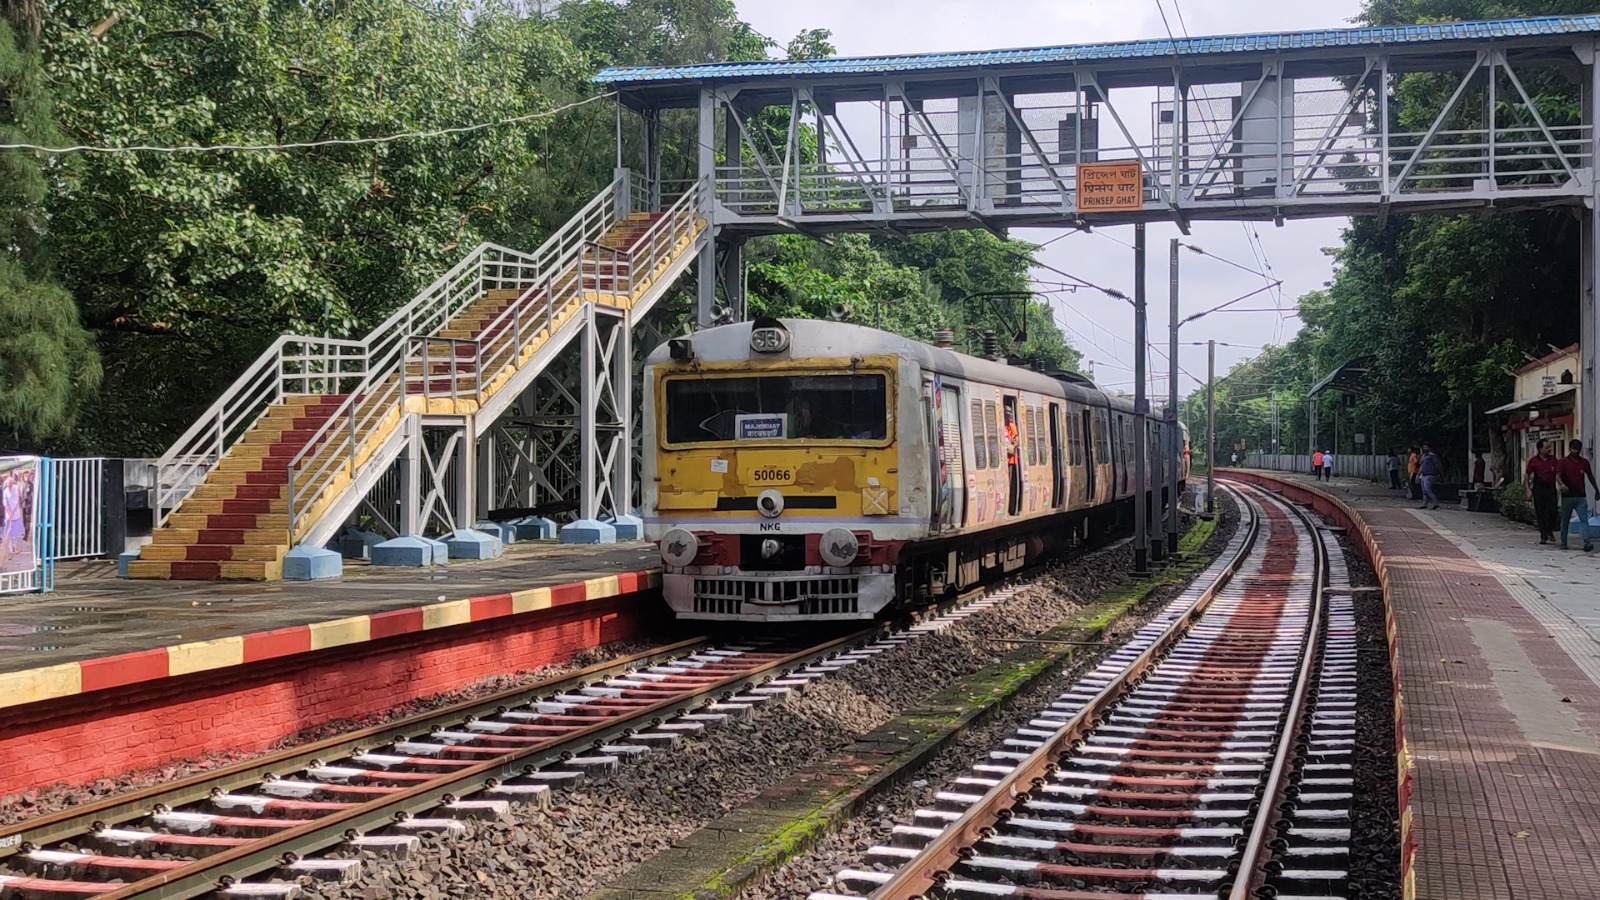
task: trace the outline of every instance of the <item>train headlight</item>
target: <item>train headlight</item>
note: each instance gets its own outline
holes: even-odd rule
[[[668,531],[663,537],[660,543],[660,554],[665,564],[675,567],[682,567],[690,565],[699,553],[699,540],[690,532],[684,529],[675,528]]]
[[[761,515],[768,518],[774,518],[781,514],[784,508],[784,500],[782,495],[778,490],[768,489],[760,492],[756,499],[756,506]]]
[[[819,544],[819,552],[822,559],[828,566],[841,567],[850,565],[859,553],[859,543],[856,537],[851,531],[841,528],[832,528],[823,534]]]

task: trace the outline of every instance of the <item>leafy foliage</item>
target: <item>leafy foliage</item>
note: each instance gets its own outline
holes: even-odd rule
[[[548,9],[514,0],[160,0],[131,5],[108,0],[47,4],[19,0],[6,6],[24,37],[0,33],[1,128],[11,141],[105,145],[280,145],[418,132],[524,117],[513,125],[388,142],[224,152],[135,152],[40,158],[16,152],[0,156],[0,288],[1,352],[0,426],[29,446],[129,455],[158,452],[283,330],[357,337],[484,240],[531,248],[611,179],[616,158],[614,110],[595,102],[546,119],[534,114],[595,96],[590,76],[604,65],[687,63],[762,57],[781,48],[739,19],[733,0],[567,0]],[[887,242],[847,235],[828,247],[791,237],[758,240],[750,252],[756,307],[814,316],[840,301],[889,327],[926,340],[935,324],[988,321],[956,302],[964,294],[1026,286],[1028,246],[971,235]],[[693,175],[699,151],[692,112],[667,112],[661,119],[667,186]],[[1029,345],[1061,365],[1076,359],[1047,318],[1028,325]],[[809,28],[780,49],[801,57],[834,53],[828,31]],[[623,132],[624,158],[638,158],[638,128]]]

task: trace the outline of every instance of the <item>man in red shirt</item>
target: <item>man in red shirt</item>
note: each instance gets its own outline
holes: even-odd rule
[[[1569,454],[1557,463],[1558,482],[1563,494],[1560,513],[1561,524],[1560,545],[1562,549],[1568,549],[1568,535],[1571,515],[1575,512],[1578,518],[1578,533],[1583,542],[1582,550],[1592,552],[1594,547],[1590,540],[1588,525],[1589,513],[1585,482],[1595,487],[1596,498],[1600,500],[1600,483],[1596,483],[1590,464],[1582,455],[1582,443],[1575,440],[1569,443]]]
[[[1559,495],[1557,485],[1557,472],[1558,462],[1548,441],[1540,439],[1537,443],[1535,455],[1529,459],[1525,468],[1525,491],[1533,502],[1535,521],[1540,533],[1540,545],[1547,544],[1554,539],[1557,523],[1557,510],[1559,503]]]

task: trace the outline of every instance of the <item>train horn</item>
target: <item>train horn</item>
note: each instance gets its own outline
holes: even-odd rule
[[[842,322],[847,320],[850,314],[851,310],[848,305],[840,303],[831,304],[829,311],[829,315],[832,320]]]

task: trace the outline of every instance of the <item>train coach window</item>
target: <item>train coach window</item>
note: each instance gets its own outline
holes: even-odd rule
[[[987,468],[987,436],[982,401],[974,400],[971,403],[971,416],[973,436],[974,464],[974,470],[980,470]]]
[[[671,444],[751,440],[808,439],[878,441],[887,438],[887,376],[877,373],[670,378],[666,383],[666,440]],[[767,421],[740,420],[741,416],[770,416]],[[741,423],[752,431],[741,438],[739,431]]]

